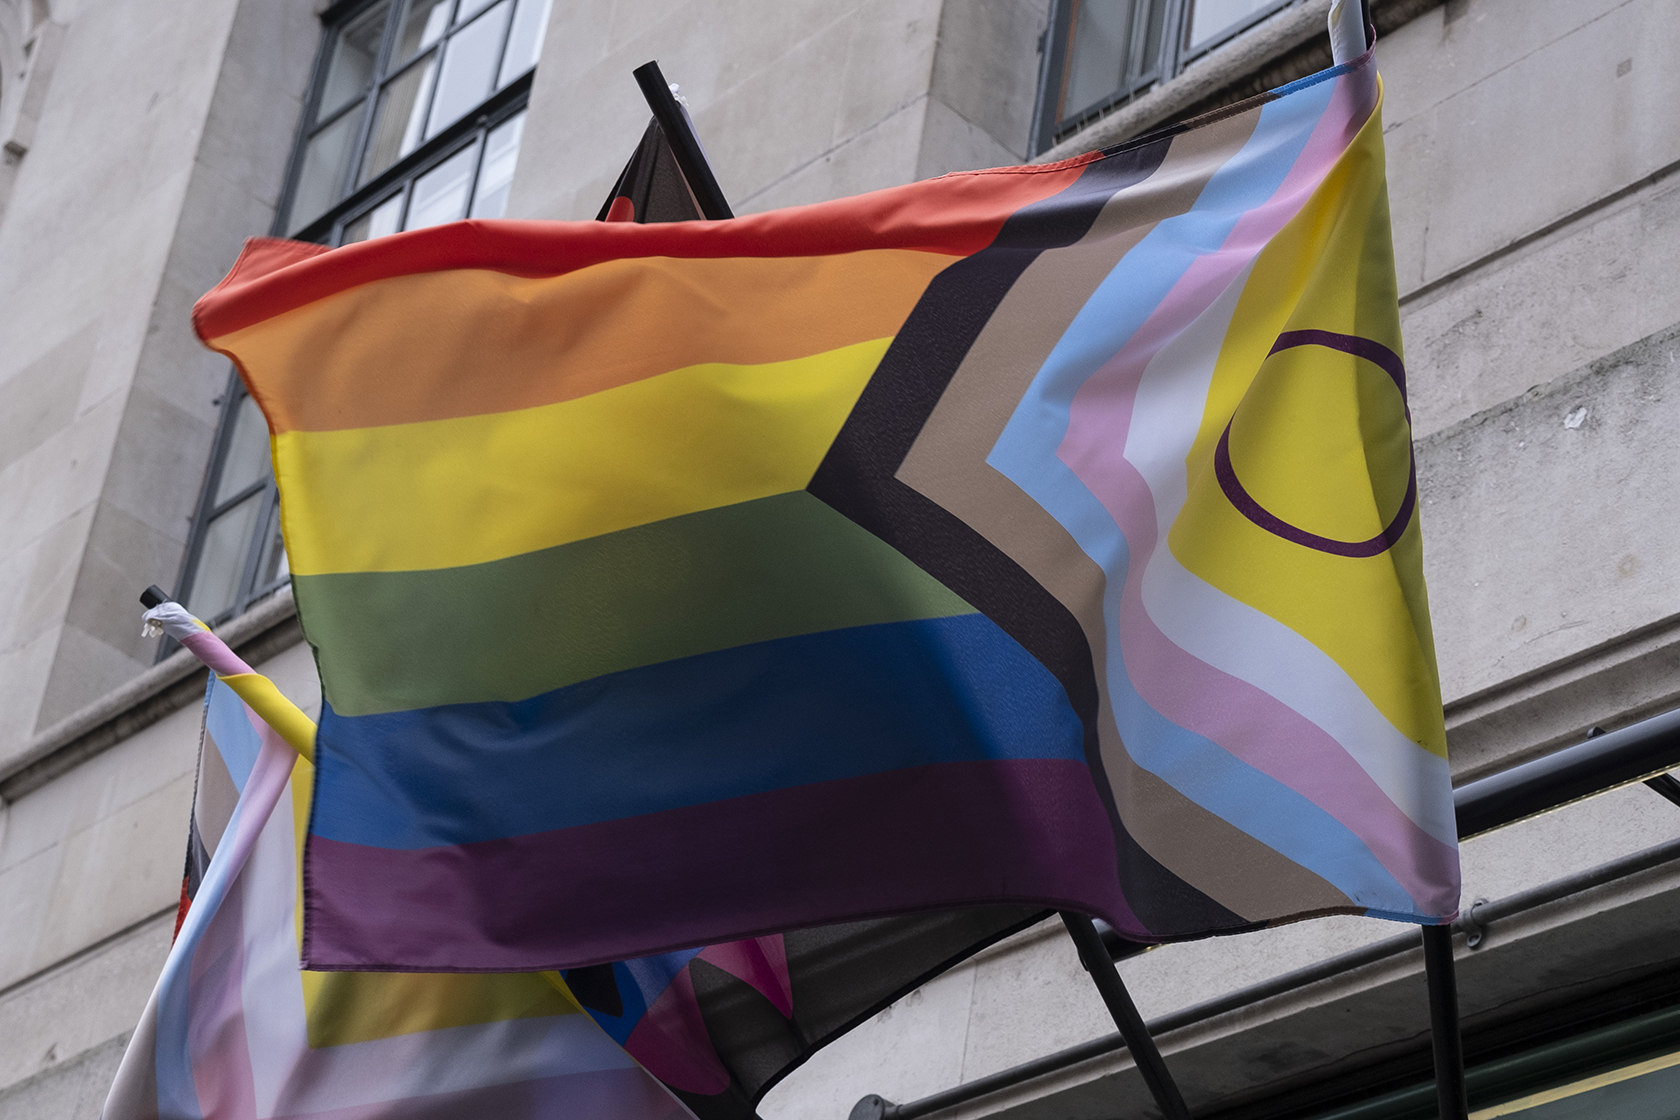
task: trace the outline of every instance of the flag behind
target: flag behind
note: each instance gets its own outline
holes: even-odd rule
[[[312,766],[250,709],[221,677],[210,676],[190,851],[206,857],[162,974],[125,1054],[102,1115],[105,1120],[251,1120],[288,1117],[425,1120],[475,1115],[587,1120],[676,1120],[690,1114],[585,1014],[553,974],[451,975],[302,972],[297,957],[299,828],[308,815]]]
[[[258,241],[194,313],[201,337],[234,358],[269,420],[300,616],[324,676],[319,792],[307,850],[306,959],[319,968],[502,969],[579,966],[892,913],[986,905],[1081,909],[1139,940],[1197,936],[1333,912],[1443,922],[1457,910],[1458,870],[1440,702],[1423,582],[1375,75],[1369,55],[1187,127],[1065,164],[961,174],[861,197],[716,223],[462,223],[335,250]]]

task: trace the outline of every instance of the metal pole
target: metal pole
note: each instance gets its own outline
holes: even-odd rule
[[[1081,914],[1063,911],[1061,917],[1073,940],[1081,960],[1097,988],[1151,1093],[1166,1120],[1191,1120],[1191,1115],[1149,1032],[1124,986],[1114,963],[1091,919]]]
[[[733,213],[706,159],[686,114],[673,95],[655,60],[632,71],[656,120],[665,134],[673,155],[691,190],[704,218],[716,220],[733,218]]]
[[[1451,928],[1443,925],[1421,927],[1430,1011],[1431,1031],[1440,1120],[1469,1120]]]

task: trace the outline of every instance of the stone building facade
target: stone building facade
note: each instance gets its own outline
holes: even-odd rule
[[[1324,0],[1086,2],[1087,31],[1120,11],[1143,44],[1090,104],[1061,104],[1079,79],[1067,0],[553,0],[534,39],[516,6],[461,1],[504,20],[501,66],[458,119],[416,115],[388,164],[335,171],[329,193],[305,197],[312,150],[347,159],[365,148],[330,149],[328,97],[322,35],[369,8],[354,0],[0,0],[0,1119],[94,1117],[171,938],[198,735],[196,666],[140,636],[136,595],[148,583],[211,589],[213,563],[228,562],[218,631],[306,707],[320,699],[277,554],[262,553],[263,479],[222,502],[239,439],[226,362],[197,345],[187,314],[251,236],[280,231],[343,241],[470,205],[530,218],[591,219],[648,118],[630,69],[653,57],[680,86],[737,213],[819,201],[956,170],[1059,158],[1180,120],[1329,65]],[[1387,94],[1384,117],[1427,563],[1456,780],[1469,780],[1680,704],[1680,554],[1671,507],[1680,449],[1680,10],[1665,0],[1371,0]],[[1374,920],[1338,918],[1134,955],[1120,967],[1199,1117],[1320,1116],[1422,1083],[1429,1068],[1420,954],[1369,948],[1404,931]],[[1662,862],[1559,893],[1549,885],[1680,837],[1680,808],[1636,784],[1467,842],[1465,901],[1526,899],[1460,952],[1461,999],[1473,1068],[1634,1027],[1680,1003],[1680,863]],[[770,1120],[841,1118],[866,1094],[910,1102],[1104,1035],[1112,1028],[1059,928],[1047,924],[991,949],[882,1012],[770,1092],[761,1111]],[[1123,1052],[1105,1052],[935,1115],[1096,1118],[1152,1115],[1140,1078]],[[434,60],[470,29],[463,14],[414,31]],[[211,524],[241,511],[239,546],[220,562]],[[365,79],[397,95],[399,42]],[[446,168],[471,147],[476,170],[444,194]],[[519,42],[533,44],[534,72],[511,60]]]

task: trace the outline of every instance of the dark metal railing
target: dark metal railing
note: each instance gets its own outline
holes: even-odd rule
[[[1454,797],[1460,839],[1482,834],[1550,810],[1639,780],[1680,805],[1680,782],[1663,772],[1680,764],[1680,712],[1679,708],[1613,732],[1594,734],[1582,743],[1467,783],[1455,790]],[[1124,1048],[1120,1033],[1112,1033],[914,1101],[897,1104],[876,1095],[865,1096],[853,1108],[849,1120],[911,1120],[966,1103]],[[1146,1024],[1153,1038],[1418,948],[1419,936],[1410,933],[1383,940],[1166,1015]],[[1454,932],[1464,932],[1479,944],[1488,924],[1679,859],[1679,839],[1492,902],[1477,900],[1453,925]],[[1116,960],[1143,952],[1149,946],[1112,938],[1106,939]]]

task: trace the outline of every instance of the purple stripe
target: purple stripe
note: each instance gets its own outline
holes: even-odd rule
[[[453,971],[555,969],[618,960],[789,929],[908,912],[1013,902],[1076,909],[1104,918],[1126,934],[1150,936],[1126,906],[1119,890],[1114,837],[1087,767],[1079,761],[1039,759],[945,763],[807,785],[652,814],[506,839],[416,850],[381,849],[310,836],[308,843],[304,959],[309,969]]]
[[[1409,468],[1408,486],[1401,504],[1390,524],[1375,537],[1360,542],[1346,542],[1311,533],[1279,518],[1253,498],[1239,480],[1230,459],[1229,438],[1234,418],[1226,425],[1215,448],[1214,463],[1216,480],[1232,505],[1255,525],[1295,544],[1349,558],[1372,558],[1393,547],[1409,527],[1416,501],[1417,485],[1414,452]],[[1375,364],[1390,376],[1400,393],[1409,425],[1409,407],[1405,405],[1406,383],[1402,360],[1394,351],[1370,339],[1322,330],[1286,331],[1277,338],[1267,357],[1298,346],[1316,345],[1344,352]]]

